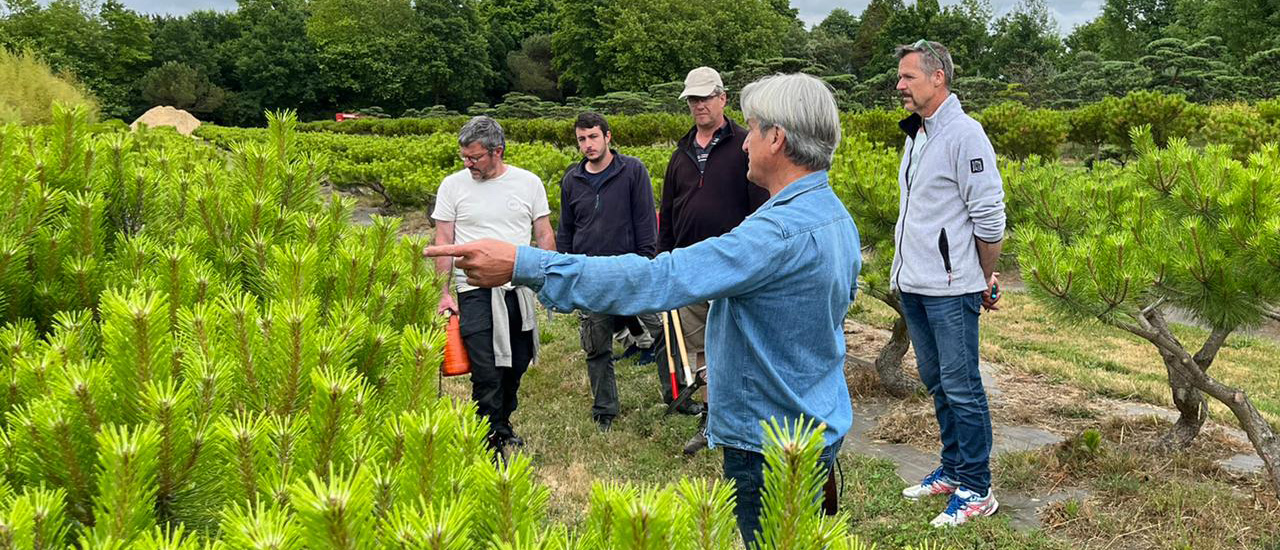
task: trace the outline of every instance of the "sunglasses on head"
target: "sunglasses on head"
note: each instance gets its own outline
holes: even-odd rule
[[[926,48],[940,63],[943,59],[932,46],[928,40],[924,39],[920,39],[913,44],[911,48],[918,50],[922,48]]]

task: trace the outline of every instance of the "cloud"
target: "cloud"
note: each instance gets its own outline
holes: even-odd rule
[[[140,13],[178,15],[182,15],[200,10],[227,11],[234,10],[237,6],[236,0],[123,0],[122,3],[127,7]]]

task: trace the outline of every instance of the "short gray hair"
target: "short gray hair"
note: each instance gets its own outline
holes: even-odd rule
[[[501,125],[493,118],[481,115],[472,118],[464,124],[459,133],[458,144],[464,148],[478,141],[490,153],[500,148],[505,150],[505,136]]]
[[[783,75],[779,74],[763,78],[744,87],[741,94],[742,115],[748,120],[755,119],[761,132],[774,127],[782,127],[786,132],[784,153],[793,163],[814,170],[830,169],[834,152],[841,140],[841,128],[838,108],[830,86],[818,78],[801,73]]]
[[[928,75],[938,70],[942,70],[944,74],[944,84],[949,87],[954,80],[954,67],[953,60],[948,48],[937,42],[922,40],[912,44],[898,46],[895,51],[896,55],[899,60],[912,53],[920,53],[921,66]]]

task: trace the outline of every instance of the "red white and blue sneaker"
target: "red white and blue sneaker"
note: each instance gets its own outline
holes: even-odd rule
[[[912,500],[917,500],[921,498],[936,495],[953,494],[957,488],[957,484],[944,475],[942,467],[940,466],[922,480],[919,484],[910,486],[902,490],[903,497]]]
[[[958,526],[972,519],[994,515],[998,508],[998,503],[989,488],[986,495],[981,495],[963,488],[958,488],[952,495],[945,510],[931,521],[931,525],[935,527],[951,527]]]

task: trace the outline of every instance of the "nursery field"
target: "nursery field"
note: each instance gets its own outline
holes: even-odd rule
[[[651,367],[619,366],[624,412],[614,433],[594,432],[573,316],[555,316],[544,335],[544,361],[530,372],[515,422],[530,444],[504,461],[488,461],[464,380],[435,381],[444,335],[434,309],[440,281],[420,255],[431,229],[405,226],[400,216],[429,208],[441,177],[460,167],[453,133],[374,135],[302,129],[290,114],[274,114],[267,129],[202,128],[195,141],[164,129],[133,131],[93,124],[82,108],[58,108],[48,126],[0,126],[0,290],[0,443],[0,545],[27,548],[729,548],[739,545],[716,452],[682,460],[676,451],[696,421],[662,417]],[[1004,516],[945,533],[927,528],[937,502],[903,503],[894,463],[851,450],[843,456],[842,516],[818,520],[806,472],[781,466],[815,442],[798,426],[779,427],[770,482],[786,508],[766,511],[766,548],[969,548],[1268,548],[1280,543],[1275,477],[1280,348],[1264,337],[1242,335],[1276,315],[1280,286],[1280,150],[1272,144],[1279,121],[1270,103],[1202,107],[1153,93],[1111,101],[1105,118],[1087,116],[1103,107],[1041,112],[998,105],[981,114],[1001,154],[1010,218],[1008,270],[1019,271],[1027,289],[1011,288],[1005,310],[985,318],[983,357],[1020,377],[1012,398],[1043,392],[1079,400],[998,414],[1052,427],[1067,438],[1061,445],[1002,456],[996,462],[996,487],[1032,496],[1069,486],[1086,494],[1044,506],[1033,529]],[[897,202],[896,112],[849,113],[830,179],[863,234],[866,262],[852,319],[884,336],[852,347],[851,354],[892,367],[878,372],[848,367],[856,399],[890,399],[894,375],[908,390],[879,428],[910,430],[926,404],[912,385],[910,356],[895,352],[896,302],[886,285]],[[542,177],[556,211],[560,175],[579,155],[563,141],[511,140],[507,160]],[[620,149],[645,161],[658,194],[672,142],[634,139]],[[1112,418],[1102,400],[1173,405],[1168,420]],[[1238,452],[1256,452],[1266,467],[1248,476],[1228,473],[1214,461]],[[1035,134],[1049,137],[1030,150],[1001,146]],[[359,188],[379,198],[360,206],[342,191]],[[355,210],[371,207],[386,215],[351,224]],[[1125,109],[1144,109],[1141,127],[1116,116]],[[1223,424],[1243,429],[1243,439],[1221,436]]]

